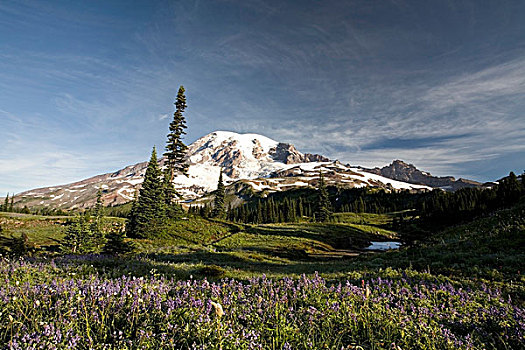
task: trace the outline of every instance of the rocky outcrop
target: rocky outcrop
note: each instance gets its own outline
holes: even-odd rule
[[[330,159],[321,155],[317,154],[305,153],[304,156],[304,162],[329,162],[330,160]]]
[[[294,164],[312,162],[327,162],[331,160],[321,155],[307,153],[303,154],[296,149],[292,144],[284,143],[278,143],[276,147],[271,149],[269,153],[271,157],[274,161],[279,162],[286,164]]]
[[[461,188],[472,187],[480,187],[484,184],[475,181],[461,178],[456,180],[453,176],[439,177],[434,176],[427,172],[422,171],[416,168],[414,165],[406,163],[400,160],[394,160],[391,164],[382,168],[364,169],[365,171],[393,179],[400,181],[416,184],[424,185],[435,188],[441,188],[448,191],[454,191]]]

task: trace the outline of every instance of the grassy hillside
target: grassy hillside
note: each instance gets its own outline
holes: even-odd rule
[[[148,260],[148,265],[159,265],[160,270],[167,266],[183,277],[196,274],[206,266],[217,265],[222,269],[220,275],[239,278],[246,278],[262,273],[276,277],[313,273],[317,271],[329,278],[335,279],[355,275],[356,271],[364,272],[390,268],[410,269],[457,278],[476,278],[503,282],[517,279],[525,270],[525,236],[524,231],[525,205],[521,204],[512,209],[500,211],[490,216],[462,225],[454,226],[432,236],[432,240],[418,246],[382,253],[371,252],[364,250],[370,241],[396,240],[397,233],[388,229],[393,215],[338,213],[331,224],[308,223],[247,225],[204,219],[198,216],[186,218],[171,226],[170,235],[158,240],[134,240],[141,260]],[[50,217],[10,213],[1,213],[0,218],[4,239],[26,233],[30,241],[43,255],[56,251],[70,217]],[[120,218],[104,218],[105,227],[122,225],[125,220]]]

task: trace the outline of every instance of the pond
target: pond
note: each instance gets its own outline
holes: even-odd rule
[[[397,249],[401,246],[400,242],[393,241],[389,241],[377,242],[372,241],[370,245],[366,248],[364,249],[371,250],[384,250]]]

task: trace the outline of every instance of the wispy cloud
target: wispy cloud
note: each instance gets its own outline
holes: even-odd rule
[[[447,83],[429,90],[424,97],[424,101],[428,101],[431,107],[437,109],[448,109],[456,107],[466,106],[473,103],[490,103],[495,99],[499,99],[503,97],[520,97],[525,91],[525,58],[521,57],[511,61],[496,65],[471,74],[466,74],[454,79]]]
[[[178,85],[185,85],[187,92],[188,143],[216,129],[260,133],[280,141],[293,143],[303,151],[321,153],[353,164],[380,165],[400,157],[436,174],[471,175],[476,178],[478,165],[493,162],[493,169],[482,176],[496,176],[501,160],[524,154],[525,64],[522,15],[525,6],[513,1],[483,6],[475,2],[422,4],[414,1],[373,2],[312,1],[286,2],[225,0],[221,1],[196,0],[129,7],[111,3],[92,5],[72,3],[64,7],[32,1],[0,3],[0,22],[6,30],[0,48],[0,112],[2,147],[0,151],[0,192],[73,180],[147,159],[151,145],[163,146]]]
[[[474,177],[487,175],[469,171],[464,167],[474,162],[492,160],[496,172],[499,160],[506,155],[525,152],[525,67],[525,57],[519,57],[511,61],[494,65],[468,74],[459,74],[441,82],[427,81],[424,86],[420,84],[399,85],[394,97],[383,101],[379,110],[369,105],[374,100],[365,96],[359,100],[369,112],[369,116],[365,117],[354,114],[350,103],[346,117],[324,117],[322,123],[313,118],[310,124],[304,119],[289,118],[273,125],[262,122],[247,122],[238,129],[246,132],[251,127],[274,137],[292,142],[302,149],[312,152],[324,152],[331,157],[366,166],[372,166],[389,163],[393,159],[401,158],[440,175],[455,174]],[[386,85],[384,89],[373,87],[364,91],[370,96],[375,92],[385,96]],[[393,140],[387,147],[383,146],[388,140]],[[427,140],[432,140],[430,147]]]

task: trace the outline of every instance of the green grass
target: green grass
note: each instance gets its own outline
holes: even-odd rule
[[[18,237],[24,233],[28,236],[30,242],[34,244],[38,247],[47,247],[57,245],[59,240],[63,237],[65,224],[69,217],[48,217],[28,214],[8,213],[0,213],[0,224],[2,227],[4,237]]]
[[[247,278],[264,273],[276,277],[288,275],[312,274],[316,271],[329,271],[331,276],[342,274],[350,259],[359,254],[372,254],[362,250],[373,240],[389,240],[395,237],[397,233],[378,227],[388,223],[389,219],[387,215],[364,214],[360,216],[355,214],[338,215],[345,219],[345,223],[303,223],[252,225],[235,224],[223,221],[204,219],[198,216],[191,216],[172,225],[167,235],[158,239],[134,239],[140,263],[130,261],[121,261],[117,263],[124,272],[133,271],[141,275],[148,274],[151,269],[181,276],[206,274],[206,266],[216,265],[222,269],[227,277]],[[14,214],[4,214],[0,217],[4,222],[4,236],[19,236],[23,231],[27,234],[30,242],[48,254],[58,250],[58,244],[63,237],[65,225],[69,217],[51,217]],[[106,226],[121,225],[124,220],[119,218],[105,218]],[[137,265],[143,264],[144,268],[138,269]],[[365,224],[369,220],[374,226]]]
[[[371,226],[384,227],[389,226],[392,222],[393,214],[384,214],[362,213],[354,213],[350,212],[348,213],[334,213],[332,219],[333,222],[341,223],[358,224],[362,224]]]
[[[251,225],[243,225],[194,217],[179,221],[171,227],[169,235],[157,240],[135,240],[139,256],[116,262],[118,269],[140,275],[147,275],[153,270],[182,277],[206,275],[206,266],[217,266],[224,270],[224,276],[244,279],[263,274],[272,277],[311,275],[318,271],[327,279],[358,278],[391,268],[398,269],[412,269],[420,272],[446,276],[453,279],[479,280],[502,284],[522,283],[522,276],[525,269],[524,236],[525,204],[512,209],[501,211],[494,215],[476,220],[470,223],[453,227],[433,235],[433,239],[420,246],[382,253],[376,253],[363,250],[369,242],[395,239],[398,233],[388,230],[392,215],[342,213],[336,215],[335,222],[323,224],[315,223],[302,223]],[[0,217],[5,236],[17,236],[24,232],[28,235],[30,242],[48,251],[54,251],[63,235],[64,225],[69,217],[49,217],[2,213]],[[105,218],[106,225],[120,225],[124,220],[118,218]]]
[[[326,224],[304,223],[256,225],[242,225],[196,217],[189,220],[182,220],[173,226],[169,237],[156,240],[135,240],[139,253],[148,261],[146,268],[141,270],[144,275],[151,269],[158,271],[174,271],[178,275],[191,276],[206,276],[206,266],[217,266],[224,270],[224,276],[245,279],[263,274],[274,277],[297,276],[304,273],[313,274],[317,271],[331,271],[331,275],[343,273],[342,267],[346,266],[348,260],[360,254],[373,254],[362,250],[373,240],[389,240],[396,236],[395,232],[390,231],[373,226],[358,224]],[[126,271],[130,270],[125,266],[121,266]],[[121,262],[125,265],[129,262]]]
[[[0,224],[3,231],[1,235],[4,241],[13,237],[19,237],[25,233],[30,243],[38,250],[42,252],[51,252],[56,251],[60,243],[64,236],[67,223],[75,217],[68,216],[45,216],[28,214],[0,212]],[[103,219],[103,227],[107,230],[117,227],[122,227],[126,219],[119,218],[107,217]],[[0,246],[2,244],[0,239]]]

